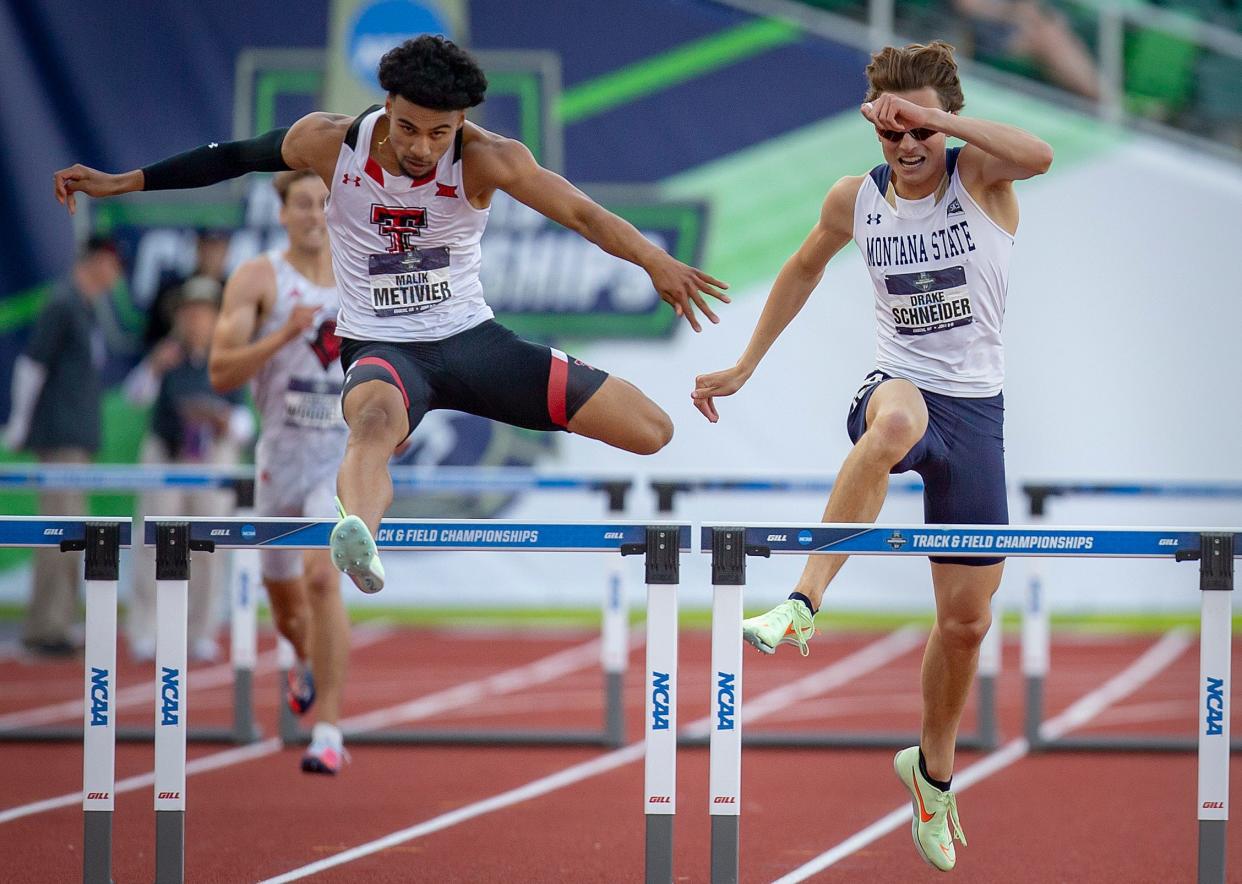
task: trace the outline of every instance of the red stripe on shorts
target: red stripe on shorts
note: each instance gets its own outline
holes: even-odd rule
[[[547,395],[548,414],[551,421],[558,426],[564,427],[568,424],[566,399],[567,387],[568,364],[566,355],[553,348],[551,354]]]
[[[381,367],[390,374],[395,384],[401,393],[405,407],[408,410],[410,406],[410,401],[405,388],[395,368],[387,361],[381,358],[372,356],[368,356],[360,359],[354,364],[355,366],[374,365]]]

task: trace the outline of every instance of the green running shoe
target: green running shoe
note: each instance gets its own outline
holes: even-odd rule
[[[956,861],[954,837],[965,846],[967,842],[958,820],[955,793],[938,790],[924,778],[919,769],[919,746],[898,751],[893,762],[894,771],[911,795],[913,809],[912,836],[915,846],[924,860],[935,869],[948,872],[954,868]]]
[[[337,568],[348,576],[360,590],[369,594],[379,592],[384,587],[385,575],[375,543],[367,526],[360,518],[354,515],[347,515],[338,498],[336,504],[341,518],[330,534],[330,548],[332,561]]]
[[[774,654],[778,645],[785,643],[797,645],[802,655],[806,656],[810,653],[806,642],[815,632],[813,620],[814,616],[803,602],[795,599],[788,599],[766,613],[742,621],[742,632],[744,640],[765,654]]]

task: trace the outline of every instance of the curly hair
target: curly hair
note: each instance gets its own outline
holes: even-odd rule
[[[911,91],[930,86],[936,91],[942,108],[950,112],[960,111],[965,104],[954,56],[954,46],[938,40],[927,44],[911,44],[901,48],[889,46],[875,53],[866,69],[868,85],[865,101],[874,101],[881,93]]]
[[[455,44],[442,36],[424,34],[403,43],[387,52],[381,59],[378,69],[378,79],[383,89],[421,107],[439,111],[463,110],[483,102],[487,84],[486,76],[471,56]]]

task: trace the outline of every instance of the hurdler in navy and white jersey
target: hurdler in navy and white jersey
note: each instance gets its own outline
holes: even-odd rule
[[[924,479],[925,518],[931,523],[1007,523],[1003,443],[1003,355],[1001,335],[1011,249],[1019,215],[1011,182],[1043,173],[1051,163],[1051,149],[1042,140],[1014,127],[957,115],[964,103],[951,46],[938,43],[880,50],[867,68],[869,89],[860,113],[874,127],[886,161],[865,175],[842,178],[828,193],[815,227],[776,279],[748,347],[733,368],[698,377],[692,397],[709,421],[719,420],[714,398],[737,393],[816,287],[829,260],[853,238],[863,254],[872,283],[878,333],[875,365],[851,403],[846,426],[854,446],[841,467],[823,519],[835,523],[874,522],[885,499],[889,474],[915,469]],[[923,717],[920,744],[898,753],[892,766],[913,801],[913,843],[926,862],[945,871],[956,865],[954,838],[965,843],[950,786],[957,730],[1003,566],[1002,559],[947,556],[930,559],[938,615],[922,665]],[[770,655],[782,643],[796,644],[804,654],[825,589],[846,560],[846,556],[810,556],[793,594],[770,612],[743,621],[743,639]],[[946,135],[966,141],[962,149],[946,150]]]
[[[522,340],[492,320],[479,283],[480,239],[493,195],[499,190],[597,244],[602,250],[644,268],[661,298],[699,332],[698,310],[715,323],[707,297],[728,301],[720,281],[667,255],[630,224],[599,206],[562,177],[539,166],[524,145],[465,122],[465,110],[483,101],[487,79],[471,56],[443,37],[424,35],[393,48],[380,60],[378,78],[388,96],[385,104],[356,118],[314,112],[290,127],[246,141],[206,146],[137,170],[113,176],[77,164],[54,175],[56,197],[74,212],[76,192],[102,197],[131,191],[202,186],[253,171],[311,169],[331,188],[328,228],[342,305],[338,326],[346,375],[342,403],[350,437],[337,484],[343,518],[332,534],[333,559],[365,592],[381,589],[384,575],[371,538],[393,497],[387,459],[431,408],[457,409],[536,430],[568,430],[638,454],[654,453],[670,441],[673,426],[665,412],[633,386],[553,349]]]

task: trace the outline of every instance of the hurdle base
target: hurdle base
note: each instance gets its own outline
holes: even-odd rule
[[[673,826],[674,816],[670,814],[646,814],[645,869],[645,884],[670,884],[673,880]]]
[[[743,732],[741,739],[742,745],[760,748],[848,748],[903,749],[919,744],[918,734],[858,733],[829,732],[825,733],[806,733],[754,732]],[[976,735],[959,736],[956,747],[963,750],[985,750],[990,747],[986,740]],[[711,740],[707,734],[683,734],[678,737],[678,746],[696,747],[709,746]]]
[[[1171,753],[1190,753],[1197,752],[1199,747],[1196,741],[1192,739],[1123,736],[1112,737],[1065,737],[1052,740],[1041,739],[1037,745],[1031,747],[1033,752],[1088,752],[1099,751],[1108,752],[1121,751]],[[1242,753],[1242,741],[1230,741],[1230,753]]]
[[[181,884],[184,880],[184,811],[156,811],[156,869],[155,880],[156,884]]]
[[[1198,859],[1198,884],[1226,884],[1226,859],[1227,849],[1226,842],[1227,820],[1199,820]]]
[[[108,810],[84,811],[83,884],[113,884],[111,864],[112,858],[112,811]]]
[[[564,746],[612,747],[612,735],[601,731],[508,731],[404,730],[347,732],[343,732],[345,743],[355,745],[451,745]],[[310,734],[299,730],[294,740],[297,744],[309,744]]]
[[[83,739],[83,731],[81,725],[64,727],[28,729],[0,731],[0,743],[23,742],[72,742],[81,743]],[[213,744],[237,744],[237,730],[232,727],[209,727],[188,730],[186,742]],[[134,727],[116,728],[116,742],[137,743],[151,743],[155,740],[153,728]],[[256,729],[250,742],[254,742],[261,738],[261,732]]]
[[[711,819],[711,884],[736,884],[739,880],[739,835],[740,817],[735,815],[713,815]]]

